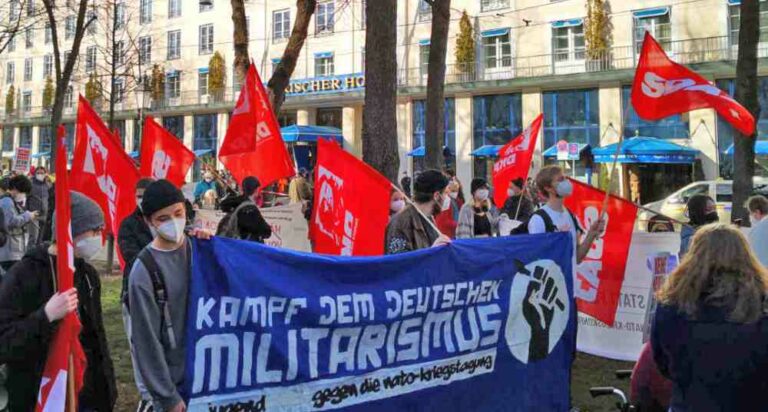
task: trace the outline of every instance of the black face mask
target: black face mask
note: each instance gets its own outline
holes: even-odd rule
[[[708,224],[709,223],[719,222],[719,217],[718,212],[714,211],[709,213],[705,214],[704,218],[704,222]]]

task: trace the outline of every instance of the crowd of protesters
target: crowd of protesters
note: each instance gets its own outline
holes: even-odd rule
[[[681,232],[681,264],[658,293],[659,307],[654,318],[651,343],[644,347],[633,378],[633,396],[648,410],[696,411],[703,410],[760,410],[768,381],[764,366],[768,363],[768,261],[768,199],[757,196],[746,202],[753,228],[748,238],[734,227],[719,223],[714,201],[706,196],[693,196],[688,203],[690,222]],[[206,239],[215,234],[195,228],[191,221],[196,209],[219,209],[225,213],[216,235],[261,243],[272,234],[259,209],[267,203],[299,203],[308,214],[312,206],[312,174],[302,168],[295,177],[265,191],[256,177],[246,177],[240,183],[225,173],[206,171],[194,188],[193,199],[187,200],[182,191],[166,180],[141,179],[135,187],[137,210],[122,222],[116,241],[125,265],[121,297],[124,325],[130,346],[134,380],[141,397],[139,411],[186,411],[180,390],[185,372],[185,326],[191,264],[190,236]],[[0,266],[7,271],[0,279],[0,364],[4,364],[5,386],[10,395],[8,411],[29,411],[34,409],[48,347],[59,320],[76,310],[84,327],[80,339],[88,361],[79,411],[112,411],[117,397],[114,372],[103,326],[99,276],[90,262],[101,250],[105,218],[96,202],[72,191],[71,220],[75,260],[75,289],[56,294],[56,240],[49,235],[54,232],[52,181],[40,167],[31,176],[9,175],[0,179]],[[391,190],[390,215],[384,243],[387,255],[440,246],[458,239],[558,232],[570,233],[574,242],[574,259],[580,262],[606,227],[601,218],[585,229],[563,203],[574,188],[558,166],[543,167],[533,179],[512,179],[503,204],[495,205],[492,186],[481,178],[471,180],[466,200],[463,186],[452,171],[427,170],[401,179],[401,187]],[[288,194],[279,200],[274,192]]]

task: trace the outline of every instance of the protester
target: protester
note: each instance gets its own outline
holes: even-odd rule
[[[48,177],[46,169],[42,166],[35,169],[34,174],[34,178],[32,181],[32,189],[27,204],[27,210],[37,212],[38,214],[37,225],[30,225],[29,247],[42,243],[41,236],[47,222],[47,218],[49,205],[49,194],[52,186]]]
[[[388,225],[385,242],[386,254],[393,254],[444,245],[450,243],[450,238],[438,232],[434,225],[434,217],[442,211],[447,209],[451,203],[447,188],[448,180],[442,173],[436,170],[427,170],[419,175],[414,182],[414,194],[413,199],[416,203],[408,206],[400,213],[394,217]]]
[[[0,210],[2,210],[8,237],[6,244],[0,248],[0,267],[7,271],[17,262],[22,258],[28,249],[30,225],[37,224],[38,212],[30,211],[25,210],[27,195],[31,192],[32,186],[30,179],[23,175],[18,175],[11,178],[9,182],[9,189],[7,195],[0,199]]]
[[[490,237],[498,235],[499,212],[490,200],[490,187],[486,180],[481,178],[474,178],[471,183],[471,188],[472,202],[464,205],[460,210],[458,223],[456,237],[460,239],[467,238],[479,238]]]
[[[450,207],[447,209],[440,212],[435,218],[436,225],[440,232],[452,239],[456,239],[456,230],[458,225],[459,215],[463,202],[460,202],[458,195],[460,188],[459,182],[449,180],[448,191],[450,199]]]
[[[87,361],[83,385],[78,401],[79,411],[112,411],[117,395],[114,372],[102,319],[100,278],[96,270],[88,261],[98,253],[102,246],[102,233],[105,223],[100,206],[79,192],[71,192],[71,231],[74,247],[74,288],[62,293],[56,293],[56,244],[44,243],[33,248],[8,273],[0,287],[0,363],[7,363],[8,377],[6,384],[10,398],[9,411],[33,411],[37,402],[44,367],[48,356],[49,348],[58,324],[67,314],[76,310],[82,326],[80,339]]]
[[[226,226],[222,231],[221,236],[237,239],[249,240],[262,243],[271,236],[272,232],[271,228],[264,218],[255,202],[258,195],[258,190],[260,183],[256,177],[250,176],[244,179],[242,184],[244,192],[245,200],[240,204],[236,208],[228,219]]]
[[[509,187],[507,191],[507,198],[501,210],[501,213],[505,214],[510,218],[522,222],[528,222],[534,211],[534,207],[533,203],[524,190],[525,188],[524,180],[521,178],[517,178],[510,181]]]
[[[127,291],[127,280],[134,262],[139,252],[147,246],[152,240],[153,236],[142,214],[141,207],[145,190],[154,180],[150,178],[142,178],[137,183],[135,188],[136,202],[136,208],[133,213],[125,218],[121,224],[118,233],[118,245],[122,257],[125,263],[123,289],[123,296]]]
[[[393,189],[391,193],[390,204],[390,212],[389,214],[391,222],[393,216],[400,212],[405,208],[406,204],[405,196],[401,191]]]
[[[751,228],[748,239],[753,252],[759,261],[764,267],[768,268],[768,218],[768,200],[766,197],[757,195],[749,198],[746,206],[750,214]]]
[[[139,406],[140,411],[154,410],[179,412],[187,409],[180,394],[184,378],[185,358],[185,332],[189,281],[191,274],[191,244],[185,235],[186,213],[183,193],[167,180],[160,180],[150,184],[145,190],[141,208],[148,225],[156,234],[152,242],[140,252],[129,276],[128,302],[131,324],[129,340],[134,362],[146,388]],[[205,240],[211,235],[205,231],[196,231],[195,236]]]
[[[311,189],[308,180],[308,170],[301,168],[298,175],[291,180],[288,191],[290,202],[292,204],[300,203],[305,204],[311,197]]]
[[[578,220],[564,205],[564,198],[570,196],[573,191],[573,185],[565,176],[562,169],[558,166],[553,165],[542,168],[537,175],[535,180],[540,194],[546,199],[546,204],[532,215],[528,222],[527,228],[530,234],[536,234],[554,232],[570,232],[575,244],[576,261],[580,263],[586,256],[592,244],[605,229],[605,219],[599,219],[593,222],[583,239],[579,240],[579,234],[584,232],[579,225]]]
[[[411,196],[412,190],[411,185],[412,181],[410,177],[409,176],[407,171],[403,171],[403,176],[400,181],[400,186],[403,191],[406,195],[406,196],[410,198]]]
[[[763,411],[768,400],[768,307],[766,300],[768,288],[768,273],[757,261],[740,230],[730,225],[715,223],[698,228],[691,242],[688,253],[657,294],[660,304],[656,310],[651,339],[654,356],[660,372],[674,382],[670,411],[676,412],[699,411]]]
[[[209,190],[213,190],[214,192],[218,194],[219,188],[217,183],[214,179],[213,172],[206,170],[203,175],[203,180],[197,183],[194,190],[194,203],[200,205],[202,204],[202,198]]]
[[[688,250],[690,242],[696,231],[702,226],[711,223],[717,222],[719,218],[714,200],[710,196],[699,194],[691,197],[687,203],[687,212],[689,219],[688,225],[683,225],[681,231],[681,238],[679,256],[682,258]]]

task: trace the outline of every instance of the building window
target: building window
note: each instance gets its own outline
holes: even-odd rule
[[[553,49],[555,62],[580,60],[584,60],[585,56],[585,50],[584,27],[580,21],[576,24],[565,22],[556,22],[552,30],[553,40]]]
[[[280,127],[284,127],[294,125],[297,123],[297,112],[293,111],[287,112],[282,111],[278,114],[277,119]]]
[[[665,50],[669,50],[671,43],[671,28],[669,7],[664,8],[643,10],[634,12],[635,42],[636,52],[639,56],[646,31],[650,33]]]
[[[455,100],[452,98],[446,98],[444,108],[444,129],[443,152],[446,162],[446,166],[451,166],[455,165]],[[417,100],[413,102],[413,113],[414,111],[412,126],[413,126],[412,147],[414,150],[423,146],[424,144],[426,125],[426,100]],[[422,156],[414,156],[414,170],[423,170],[424,168]]]
[[[366,13],[367,1],[365,0],[361,0],[361,13],[360,17],[361,25],[361,29],[365,30],[366,26]]]
[[[33,62],[32,58],[27,58],[25,59],[24,70],[24,81],[32,81],[33,71]]]
[[[417,20],[420,22],[430,21],[432,16],[431,5],[424,0],[419,0],[419,3],[417,11]]]
[[[51,140],[50,127],[44,126],[39,128],[38,153],[50,153],[51,147]]]
[[[114,96],[115,102],[123,102],[124,100],[125,82],[123,78],[116,78],[114,81],[113,90],[114,88]]]
[[[24,113],[28,113],[31,111],[32,103],[32,95],[31,91],[24,91],[22,95],[22,110]]]
[[[208,95],[208,69],[203,69],[198,72],[198,92],[200,96]]]
[[[733,151],[732,146],[735,137],[738,132],[725,120],[721,116],[717,115],[717,130],[718,150],[720,154],[720,173],[722,177],[729,179],[733,177]],[[760,109],[760,113],[756,123],[756,134],[758,142],[768,140],[768,76],[765,77],[759,77],[757,91]],[[716,85],[731,96],[735,96],[736,86],[734,79],[721,79],[716,81]],[[760,167],[756,166],[755,171],[759,173]]]
[[[169,18],[173,18],[180,17],[181,15],[181,0],[169,0],[168,7],[168,16]]]
[[[175,30],[167,32],[167,59],[172,60],[180,58],[180,41],[181,39],[180,30]]]
[[[554,146],[558,141],[562,140],[573,143],[589,144],[593,147],[599,147],[599,98],[597,89],[587,89],[585,90],[577,90],[544,92],[543,97],[544,127],[544,149]]]
[[[343,109],[340,107],[337,108],[333,107],[331,108],[321,108],[317,109],[316,116],[316,125],[321,126],[334,127],[340,129],[342,128],[343,118]]]
[[[27,0],[27,17],[33,17],[35,13],[35,4],[34,0]]]
[[[193,150],[211,150],[211,159],[215,159],[217,155],[217,114],[203,114],[194,116],[193,141]],[[199,180],[200,176],[200,162],[196,162],[194,173],[194,180]]]
[[[25,148],[30,148],[31,150],[32,144],[32,126],[23,126],[19,128],[20,136],[20,141],[19,146]],[[31,93],[30,95],[30,102],[31,100]],[[25,95],[26,97],[26,92]]]
[[[28,48],[32,48],[33,46],[33,42],[34,36],[33,27],[29,26],[25,28],[25,47]]]
[[[152,0],[140,0],[140,24],[146,24],[151,23],[152,19]]]
[[[146,36],[139,39],[139,64],[146,64],[151,62],[152,48],[152,40],[150,36]]]
[[[419,51],[419,55],[420,71],[422,76],[426,76],[428,72],[429,57],[430,45],[428,41],[426,42],[420,42]]]
[[[64,99],[64,103],[65,107],[70,108],[74,107],[73,106],[73,87],[69,84],[65,93]]]
[[[125,61],[125,49],[124,44],[125,44],[123,40],[122,40],[115,42],[114,56],[115,60],[118,65],[123,65]]]
[[[180,97],[180,72],[174,71],[166,74],[166,95],[168,98],[175,99]]]
[[[278,41],[288,39],[290,36],[291,25],[290,20],[290,10],[288,9],[273,12],[273,41]]]
[[[647,121],[640,118],[635,111],[634,107],[630,107],[629,117],[625,123],[623,136],[627,137],[636,136],[636,135],[654,137],[664,139],[682,139],[689,138],[689,124],[687,119],[688,115],[675,115],[656,121]],[[622,107],[626,107],[631,104],[631,86],[624,86],[622,89]]]
[[[199,12],[204,12],[208,11],[213,10],[213,1],[211,1],[206,3],[204,2],[199,2]]]
[[[327,52],[325,53],[319,53],[315,54],[315,77],[326,77],[334,75],[334,57],[333,53]]]
[[[13,84],[15,81],[15,63],[13,62],[8,62],[6,65],[6,84]]]
[[[317,6],[316,17],[316,28],[315,32],[316,34],[329,32],[333,32],[334,28],[334,15],[335,5],[334,1],[329,1],[327,2],[319,3]]]
[[[53,68],[53,56],[50,54],[48,54],[44,56],[43,77],[45,79],[52,76]]]
[[[10,52],[14,52],[16,49],[16,35],[12,35],[9,41],[8,42],[8,51]]]
[[[51,43],[52,39],[52,30],[51,26],[49,22],[45,22],[44,36],[44,40],[45,44],[47,44]]]
[[[14,138],[15,128],[8,126],[3,127],[2,146],[2,150],[5,152],[12,152],[14,149]]]
[[[483,50],[485,54],[485,68],[488,69],[511,67],[512,61],[509,29],[498,29],[489,31],[482,33]]]
[[[74,37],[75,29],[75,16],[71,15],[70,15],[66,17],[65,22],[65,39],[70,39]]]
[[[731,4],[728,6],[729,12],[729,34],[730,44],[733,46],[738,46],[738,42],[740,26],[740,4]],[[768,43],[768,0],[760,0],[759,5],[759,28],[760,32],[759,43]]]
[[[85,22],[88,26],[87,25],[87,30],[88,34],[95,34],[97,29],[96,14],[94,10],[89,10],[87,13]]]
[[[125,23],[125,4],[121,2],[115,5],[116,9],[116,18],[115,25],[117,29],[121,29],[124,27]]]
[[[522,96],[518,94],[478,96],[473,98],[473,119],[474,123],[473,138],[473,146],[475,150],[485,146],[500,146],[507,143],[522,132]],[[492,170],[492,162],[487,158],[475,156],[473,164],[473,176],[490,179],[490,174]]]
[[[213,53],[214,33],[213,29],[213,24],[206,24],[199,27],[199,54],[203,55]]]
[[[162,126],[169,132],[175,136],[180,140],[183,140],[184,134],[184,116],[164,116],[162,120]]]
[[[86,73],[90,73],[94,71],[96,67],[96,54],[97,50],[95,46],[91,46],[86,49],[86,60],[85,69]]]
[[[9,22],[13,22],[20,17],[21,12],[20,7],[18,0],[11,0],[9,3]]]
[[[483,12],[504,9],[509,7],[509,0],[481,0],[481,9]]]

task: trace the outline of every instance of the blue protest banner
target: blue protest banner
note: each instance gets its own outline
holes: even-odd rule
[[[452,245],[400,255],[371,258],[337,257],[305,254],[241,241],[217,238],[195,242],[186,337],[187,359],[185,389],[190,411],[304,411],[339,409],[375,411],[423,410],[436,411],[566,411],[569,406],[570,368],[575,346],[575,308],[572,289],[573,243],[568,233],[458,241]]]

